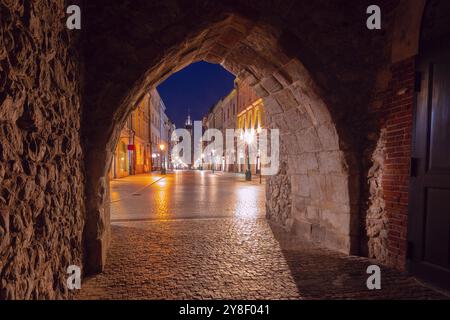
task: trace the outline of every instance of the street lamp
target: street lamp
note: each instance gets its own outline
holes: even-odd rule
[[[251,181],[251,176],[250,155],[250,146],[253,142],[254,138],[254,133],[252,129],[251,132],[246,131],[244,135],[244,140],[246,144],[246,152],[247,158],[246,156],[247,164],[247,169],[245,173],[245,180],[247,181]]]
[[[155,169],[155,163],[157,155],[154,153],[152,153],[152,171],[156,170]]]
[[[260,149],[258,149],[257,162],[257,171],[259,174],[259,179],[260,177],[259,181],[261,185],[262,183],[262,176],[261,159],[261,153]]]
[[[211,152],[211,156],[212,168],[212,173],[216,172],[213,170],[215,170],[214,165],[214,158],[215,150],[214,148]]]
[[[204,158],[205,156],[203,152],[201,155],[201,170],[203,170],[204,160]]]
[[[166,174],[165,161],[165,155],[164,157],[163,153],[165,149],[165,145],[164,144],[160,144],[159,146],[160,150],[160,154],[161,170],[161,174]],[[164,165],[163,162],[163,156],[164,158]]]

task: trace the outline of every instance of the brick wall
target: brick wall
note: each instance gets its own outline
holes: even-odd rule
[[[401,270],[405,270],[407,234],[410,164],[412,137],[412,129],[414,94],[415,62],[415,58],[411,58],[391,66],[392,77],[386,94],[381,112],[383,116],[382,126],[385,131],[385,155],[382,179],[382,186],[385,203],[386,216],[388,220],[387,227],[387,236],[388,252],[387,263]]]

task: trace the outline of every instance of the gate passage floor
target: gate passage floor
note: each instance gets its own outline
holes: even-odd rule
[[[414,279],[391,269],[382,267],[381,290],[368,290],[366,286],[366,268],[374,262],[364,258],[348,256],[294,241],[264,219],[264,185],[260,185],[257,177],[251,182],[245,182],[241,176],[220,173],[179,171],[164,177],[153,175],[140,175],[112,181],[111,194],[112,242],[105,271],[101,274],[84,280],[76,299],[448,299],[448,296],[424,286]]]

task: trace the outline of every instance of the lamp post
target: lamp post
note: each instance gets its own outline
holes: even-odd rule
[[[157,155],[154,153],[152,155],[152,161],[151,168],[153,172],[155,169],[155,163]]]
[[[166,174],[165,161],[165,156],[164,159],[164,164],[163,161],[163,155],[164,157],[163,153],[165,149],[165,145],[164,144],[160,144],[159,146],[160,150],[160,155],[161,169],[161,173],[162,175]]]
[[[257,164],[257,171],[259,174],[259,181],[261,185],[262,183],[262,176],[261,159],[261,154],[260,149],[258,149]]]
[[[202,153],[201,156],[201,170],[203,170],[204,160],[204,153]]]
[[[258,125],[256,138],[257,140],[257,149],[258,147],[257,156],[257,166],[256,168],[259,175],[260,184],[262,184],[262,172],[261,159],[260,140],[260,135],[262,131],[262,129],[260,125]]]
[[[244,135],[244,138],[246,146],[246,153],[247,169],[245,173],[245,180],[247,181],[251,181],[252,178],[250,160],[250,145],[252,144],[254,135],[253,131],[249,133],[247,130]]]
[[[214,148],[211,152],[211,156],[212,170],[213,175],[215,171],[214,164],[214,158],[215,150]]]

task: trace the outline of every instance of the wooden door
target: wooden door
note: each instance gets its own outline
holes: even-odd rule
[[[415,118],[413,157],[411,163],[411,192],[409,229],[408,264],[409,269],[412,273],[441,287],[450,288],[450,39],[430,47],[421,53],[418,65],[417,100]]]

